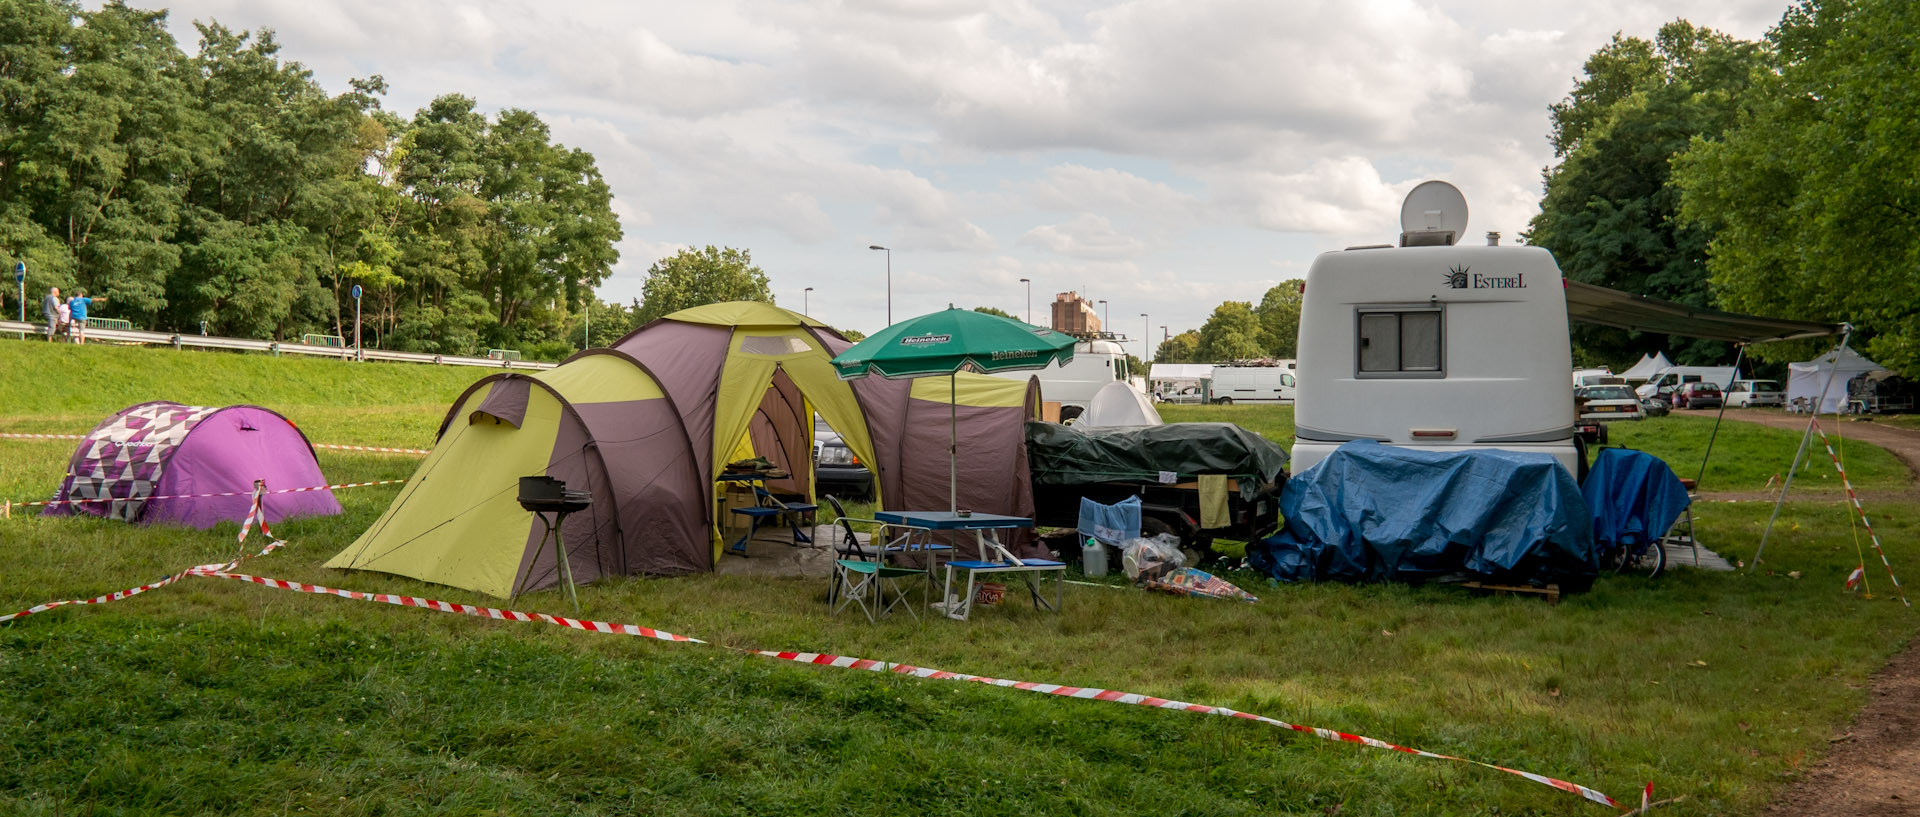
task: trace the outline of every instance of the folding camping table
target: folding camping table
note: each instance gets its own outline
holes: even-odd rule
[[[967,572],[966,591],[946,613],[951,618],[966,620],[971,610],[975,583],[980,574],[1017,573],[1025,581],[1036,607],[1058,612],[1062,601],[1065,567],[1063,562],[1034,559],[1019,560],[989,533],[994,530],[1032,528],[1033,520],[1029,518],[979,513],[961,514],[951,511],[875,511],[874,518],[880,522],[921,527],[936,531],[973,531],[979,548],[980,560],[956,560],[945,563],[944,598],[951,598],[955,569]],[[1047,601],[1039,590],[1038,577],[1045,573],[1054,573],[1057,578],[1053,601]]]

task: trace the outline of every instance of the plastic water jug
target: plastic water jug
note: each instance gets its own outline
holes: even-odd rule
[[[1091,577],[1104,576],[1107,571],[1107,554],[1106,549],[1096,538],[1088,537],[1085,543],[1082,554],[1084,575]]]

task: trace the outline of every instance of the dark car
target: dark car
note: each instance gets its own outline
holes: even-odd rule
[[[1705,382],[1694,382],[1684,384],[1673,393],[1672,400],[1674,407],[1686,409],[1709,408],[1717,408],[1722,405],[1723,395],[1720,388],[1717,384]]]
[[[834,432],[816,416],[814,453],[816,493],[845,497],[864,498],[872,495],[873,478],[870,469],[860,462],[838,434]]]
[[[1647,417],[1663,417],[1669,415],[1671,408],[1670,402],[1662,398],[1652,397],[1640,398],[1641,406]]]

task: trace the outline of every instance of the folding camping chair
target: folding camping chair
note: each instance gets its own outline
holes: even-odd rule
[[[1679,481],[1686,490],[1690,501],[1680,518],[1670,528],[1667,534],[1661,538],[1657,544],[1663,548],[1670,544],[1677,546],[1690,546],[1695,569],[1700,566],[1699,546],[1694,531],[1693,507],[1697,502],[1697,480],[1680,477]]]
[[[835,550],[838,555],[830,579],[829,600],[830,614],[836,614],[850,604],[857,604],[872,623],[909,599],[901,583],[916,577],[922,578],[922,606],[930,599],[931,575],[937,556],[936,549],[949,549],[930,543],[931,530],[923,527],[885,523],[876,520],[841,516],[837,522],[845,536]],[[860,544],[854,530],[856,524],[870,527],[869,544]],[[919,614],[912,603],[905,603],[905,609],[917,619]]]

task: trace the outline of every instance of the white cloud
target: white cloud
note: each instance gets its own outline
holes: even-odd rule
[[[1146,250],[1145,243],[1136,238],[1118,233],[1108,219],[1090,214],[1083,214],[1071,221],[1062,224],[1042,225],[1029,230],[1020,240],[1021,245],[1036,247],[1052,253],[1083,259],[1124,259],[1137,257]]]

